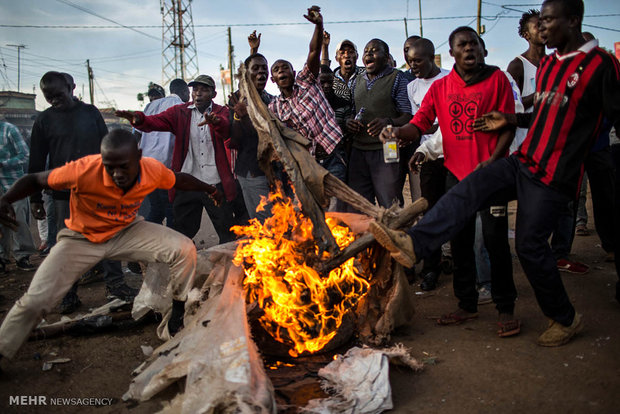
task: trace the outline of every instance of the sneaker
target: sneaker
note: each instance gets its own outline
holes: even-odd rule
[[[36,266],[34,265],[30,262],[28,257],[24,257],[16,261],[16,265],[19,269],[28,271],[36,269]]]
[[[372,221],[369,226],[369,229],[373,234],[378,242],[391,253],[391,255],[394,259],[405,267],[409,268],[415,265],[416,259],[412,240],[407,233],[402,231],[389,229],[386,226],[375,221]]]
[[[423,275],[423,280],[420,285],[420,288],[424,291],[431,291],[435,289],[436,289],[439,275],[437,272],[431,271]]]
[[[62,301],[60,305],[60,314],[70,314],[76,311],[81,304],[80,300],[76,293],[70,290],[65,296]]]
[[[573,321],[571,325],[567,327],[555,321],[551,320],[546,331],[541,334],[536,342],[541,346],[554,347],[563,345],[570,341],[573,336],[580,332],[583,328],[582,316],[576,313]]]
[[[485,287],[483,285],[478,291],[479,296],[478,299],[478,305],[488,304],[492,302],[492,298],[491,291]]]
[[[570,273],[579,274],[586,274],[589,270],[589,266],[585,264],[578,262],[572,262],[566,259],[558,259],[557,264],[558,270]]]
[[[132,302],[137,295],[140,290],[132,288],[124,283],[120,284],[112,287],[106,287],[106,296],[108,300],[119,299],[128,302]]]

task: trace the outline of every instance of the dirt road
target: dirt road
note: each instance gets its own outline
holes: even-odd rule
[[[411,326],[397,333],[393,339],[410,347],[414,356],[420,359],[432,357],[438,362],[415,374],[396,368],[391,371],[394,413],[618,413],[620,404],[620,305],[613,298],[616,277],[612,263],[604,263],[597,236],[577,237],[573,249],[575,258],[590,265],[590,272],[585,275],[564,274],[564,282],[578,312],[584,314],[585,330],[569,344],[558,348],[541,348],[534,342],[547,323],[535,302],[532,291],[516,259],[514,269],[519,296],[516,312],[523,323],[522,334],[512,338],[499,338],[496,334],[496,312],[492,304],[481,306],[479,319],[451,327],[437,326],[432,317],[457,309],[451,286],[451,276],[442,276],[439,289],[430,293],[420,294],[417,285],[412,286],[417,312]],[[131,408],[119,400],[131,381],[131,371],[144,360],[140,345],[156,346],[160,343],[155,334],[155,324],[148,324],[138,328],[85,337],[64,337],[27,343],[12,361],[2,361],[3,372],[0,376],[0,413],[153,413],[161,406],[159,399]],[[0,318],[4,318],[11,305],[27,288],[32,272],[13,271],[0,277]],[[102,282],[79,288],[84,310],[105,303],[104,286]],[[112,404],[100,407],[69,405],[50,405],[51,398],[112,398]],[[11,396],[46,396],[48,405],[9,406]],[[51,371],[42,371],[43,361],[59,357],[70,358],[71,362],[55,366]],[[130,282],[136,287],[141,281],[135,276]],[[57,320],[60,315],[52,314],[47,320]]]

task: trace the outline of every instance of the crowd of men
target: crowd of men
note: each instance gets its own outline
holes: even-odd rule
[[[411,35],[402,46],[408,70],[397,69],[387,43],[373,37],[361,51],[362,66],[358,66],[358,46],[345,38],[335,48],[337,67],[331,69],[329,55],[330,36],[324,29],[320,9],[313,5],[304,17],[315,25],[306,62],[298,72],[288,60],[278,59],[270,65],[259,51],[261,35],[249,35],[250,54],[244,64],[261,98],[277,118],[311,142],[308,150],[324,168],[374,204],[387,208],[404,201],[403,188],[409,176],[412,200],[422,195],[431,206],[420,222],[404,233],[372,221],[370,231],[413,276],[415,263],[423,261],[420,286],[424,290],[435,290],[445,257],[451,255],[457,309],[438,318],[438,325],[458,324],[477,317],[479,304],[494,302],[498,312],[499,337],[518,335],[522,323],[515,315],[516,292],[509,241],[507,202],[518,199],[515,249],[542,311],[551,321],[537,342],[543,346],[562,346],[582,329],[583,321],[570,302],[558,272],[584,273],[588,266],[568,259],[577,223],[578,197],[586,168],[592,190],[595,225],[608,261],[616,259],[619,219],[618,186],[620,145],[611,145],[620,120],[620,66],[617,59],[602,49],[591,35],[581,32],[584,9],[582,0],[544,0],[541,10],[530,10],[521,17],[517,33],[527,42],[527,50],[508,64],[507,72],[485,63],[487,52],[482,38],[471,27],[457,27],[449,36],[450,55],[455,59],[451,71],[436,66],[433,41]],[[47,72],[40,81],[41,90],[51,106],[36,118],[29,149],[14,126],[0,122],[1,219],[17,222],[17,231],[3,226],[0,271],[4,271],[12,254],[18,268],[32,270],[29,256],[36,251],[28,227],[28,196],[33,217],[49,224],[41,239],[54,246],[37,270],[26,294],[17,301],[0,326],[0,356],[12,357],[41,317],[60,301],[62,313],[71,313],[80,306],[76,286],[98,266],[106,281],[108,296],[131,301],[137,292],[124,283],[120,260],[126,260],[139,273],[139,262],[157,261],[170,264],[174,299],[168,326],[171,336],[182,327],[185,297],[193,282],[196,252],[191,240],[199,230],[203,208],[211,220],[221,244],[236,239],[230,228],[253,219],[263,221],[270,213],[269,205],[258,208],[271,189],[267,175],[287,179],[281,164],[273,161],[270,172],[262,171],[257,159],[258,134],[248,114],[247,101],[238,91],[230,95],[226,106],[215,104],[216,84],[211,76],[201,75],[187,84],[182,79],[172,80],[168,97],[163,88],[152,83],[144,111],[117,111],[117,116],[128,119],[135,131],[107,130],[98,109],[73,97],[74,81],[67,73]],[[334,199],[329,210],[356,212],[352,207]],[[385,149],[393,140],[398,143],[399,157],[390,159]],[[264,90],[270,77],[281,93],[274,97]],[[146,197],[149,206],[145,221],[137,214]],[[615,296],[620,301],[620,281]]]

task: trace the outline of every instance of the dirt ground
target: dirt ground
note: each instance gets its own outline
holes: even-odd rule
[[[574,259],[590,264],[590,272],[585,275],[563,274],[563,280],[577,311],[584,315],[585,330],[567,345],[557,348],[543,348],[536,345],[535,340],[548,323],[540,311],[518,261],[514,259],[515,279],[519,294],[516,311],[523,324],[521,335],[510,338],[499,338],[496,334],[496,312],[492,304],[480,306],[480,318],[458,326],[442,327],[436,325],[432,318],[457,308],[451,285],[451,275],[442,275],[438,289],[427,294],[418,290],[419,279],[412,287],[417,312],[410,327],[396,333],[392,340],[404,343],[418,359],[432,358],[437,362],[416,374],[392,367],[391,380],[395,413],[618,413],[620,404],[620,304],[613,299],[616,276],[613,263],[605,263],[596,233],[576,239],[573,247]],[[84,337],[63,337],[26,343],[13,360],[1,362],[0,385],[0,413],[153,413],[162,406],[159,399],[132,407],[120,400],[130,383],[132,370],[145,360],[140,345],[158,346],[160,342],[155,335],[155,323]],[[33,273],[10,269],[8,274],[0,276],[0,319],[4,318],[15,300],[26,290]],[[112,404],[100,407],[68,405],[26,406],[9,405],[9,396],[46,396],[49,404],[50,398],[112,398]],[[82,312],[105,303],[104,284],[101,282],[81,287]],[[42,371],[42,362],[59,357],[72,359],[47,371]],[[132,275],[128,283],[138,287],[140,278]],[[50,314],[47,319],[51,321],[59,319],[59,314]]]

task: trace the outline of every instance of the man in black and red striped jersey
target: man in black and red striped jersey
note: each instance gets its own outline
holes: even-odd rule
[[[395,259],[407,262],[423,259],[460,230],[474,214],[503,192],[506,197],[518,200],[515,242],[517,253],[543,313],[551,319],[548,329],[537,339],[540,346],[560,346],[567,342],[583,328],[582,316],[575,312],[564,287],[548,239],[557,224],[557,211],[570,200],[576,198],[578,184],[583,172],[583,162],[599,132],[604,116],[613,121],[617,129],[620,118],[620,64],[615,58],[596,46],[594,42],[584,42],[581,31],[584,8],[582,0],[544,0],[540,20],[540,31],[547,47],[556,49],[555,53],[542,59],[536,77],[536,89],[533,113],[515,114],[490,113],[476,120],[474,129],[484,131],[499,130],[517,125],[529,128],[527,136],[520,148],[508,158],[502,158],[466,177],[442,198],[423,218],[418,224],[405,232],[391,230],[379,223],[371,223],[370,229],[380,243],[393,253]]]

